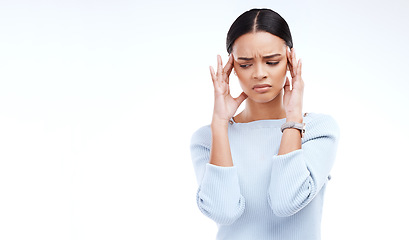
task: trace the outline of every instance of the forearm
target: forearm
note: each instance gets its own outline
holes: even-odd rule
[[[278,155],[283,155],[302,148],[301,134],[300,130],[292,128],[289,128],[285,129],[282,136],[279,150]],[[288,117],[286,122],[290,122],[289,121],[302,123],[304,118],[300,117]]]
[[[233,166],[228,136],[228,122],[219,120],[213,120],[211,124],[212,138],[212,143],[210,153],[210,164],[216,165],[218,166],[229,167]]]

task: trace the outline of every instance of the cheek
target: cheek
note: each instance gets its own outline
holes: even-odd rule
[[[236,75],[238,79],[239,83],[242,88],[246,88],[247,83],[247,79],[250,79],[250,76],[249,71],[243,71],[240,67],[235,65],[234,68],[235,72],[236,70]]]
[[[284,66],[284,64],[280,66],[276,69],[277,70],[273,72],[273,79],[279,79],[284,81],[285,83],[285,78],[287,74],[287,65],[285,64]]]
[[[285,76],[287,71],[287,64],[281,64],[274,70],[274,74],[277,76]]]
[[[244,89],[248,88],[249,83],[249,79],[251,79],[251,74],[247,73],[249,72],[242,71],[238,70],[240,71],[236,71],[237,74],[237,78],[241,87]]]
[[[248,89],[248,85],[249,85],[247,81],[246,80],[242,80],[242,79],[246,79],[245,77],[241,76],[238,74],[237,73],[238,80],[240,85],[243,90],[244,90]]]

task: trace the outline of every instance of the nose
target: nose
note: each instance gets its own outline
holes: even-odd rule
[[[258,79],[260,80],[266,78],[267,76],[266,72],[262,65],[263,64],[256,64],[255,69],[254,67],[253,77],[254,79]]]

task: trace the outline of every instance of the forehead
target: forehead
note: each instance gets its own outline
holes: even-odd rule
[[[253,33],[248,33],[241,36],[235,40],[232,51],[235,57],[258,57],[263,56],[268,54],[277,53],[285,54],[286,49],[286,45],[284,40],[270,33],[266,32],[257,32]]]

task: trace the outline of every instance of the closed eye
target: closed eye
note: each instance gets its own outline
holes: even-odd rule
[[[239,66],[242,68],[246,68],[252,65],[253,64],[240,64]],[[268,65],[276,65],[280,62],[279,61],[277,62],[267,62]]]
[[[245,68],[249,67],[250,66],[252,65],[250,64],[241,64],[240,67]]]

